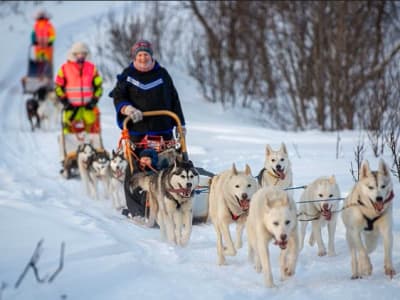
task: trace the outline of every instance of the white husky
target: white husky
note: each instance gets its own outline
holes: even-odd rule
[[[334,243],[336,227],[336,223],[338,214],[338,202],[340,195],[340,191],[336,182],[336,178],[332,175],[331,177],[319,177],[310,184],[307,187],[302,194],[300,199],[299,214],[301,222],[300,251],[303,247],[307,224],[310,220],[312,224],[312,232],[310,236],[310,245],[313,246],[316,240],[318,247],[318,255],[323,256],[327,254],[323,241],[321,232],[322,226],[327,225],[329,239],[328,240],[328,255],[331,256],[335,255],[335,247]]]
[[[360,173],[360,179],[355,185],[345,201],[342,216],[343,221],[346,228],[346,237],[351,253],[351,257],[352,279],[360,278],[364,275],[370,275],[372,272],[372,266],[368,254],[375,250],[380,234],[383,238],[384,252],[384,273],[392,278],[396,274],[392,262],[392,249],[393,243],[392,222],[392,201],[394,197],[392,182],[389,169],[381,158],[377,172],[370,170],[368,162],[364,161],[361,166]]]
[[[232,168],[212,178],[209,196],[209,216],[215,228],[217,235],[217,244],[218,264],[225,264],[225,255],[235,256],[237,249],[242,248],[242,235],[245,225],[251,198],[258,188],[257,182],[252,176],[250,167],[247,164],[244,172],[239,172],[236,168],[234,163]],[[230,234],[229,225],[236,221],[236,240],[234,245]],[[222,244],[224,240],[226,247]]]
[[[264,168],[260,172],[258,176],[259,184],[262,186],[275,186],[284,189],[292,186],[292,173],[291,164],[286,147],[284,143],[282,143],[280,149],[276,151],[272,150],[271,146],[268,143],[266,146],[265,159]]]
[[[124,193],[124,183],[126,170],[128,163],[124,156],[122,151],[114,152],[116,151],[112,150],[112,154],[110,160],[110,171],[111,175],[110,184],[110,192],[112,200],[113,206],[116,209],[121,209],[126,207],[126,201]]]
[[[247,223],[247,228],[249,248],[249,259],[254,262],[256,271],[264,273],[265,285],[268,287],[274,287],[273,279],[271,270],[268,244],[273,240],[281,249],[280,260],[280,267],[281,279],[283,280],[290,276],[294,275],[298,256],[298,239],[296,209],[296,205],[289,194],[279,188],[272,187],[263,187],[254,194],[250,207]]]

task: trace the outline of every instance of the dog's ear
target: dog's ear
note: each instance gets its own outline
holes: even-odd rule
[[[362,163],[361,167],[360,176],[361,179],[367,177],[370,172],[370,169],[369,164],[367,160],[366,160]]]
[[[248,175],[252,176],[251,171],[251,169],[249,165],[247,163],[245,169],[245,174]]]
[[[268,143],[266,146],[266,155],[269,156],[272,152],[273,151],[270,145]]]
[[[233,163],[232,168],[232,173],[235,175],[239,174],[238,173],[235,163]]]
[[[381,172],[384,176],[388,176],[389,174],[389,170],[384,160],[381,158],[379,162],[379,168],[378,170],[380,174]]]
[[[285,154],[287,154],[287,152],[288,154],[287,149],[284,142],[281,143],[280,151],[281,151]]]
[[[336,184],[336,180],[335,175],[331,175],[329,178],[329,183],[333,185],[334,184]]]
[[[116,156],[116,151],[115,153],[114,149],[112,149],[112,155],[113,157]]]

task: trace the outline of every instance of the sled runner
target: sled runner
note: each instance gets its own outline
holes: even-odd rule
[[[176,157],[180,157],[182,161],[189,161],[186,145],[185,136],[184,136],[180,120],[176,114],[170,111],[163,110],[151,111],[143,112],[143,117],[152,117],[165,115],[170,117],[175,121],[178,133],[178,136],[171,140],[166,141],[160,136],[145,136],[139,143],[133,143],[130,139],[129,132],[126,125],[131,121],[131,117],[126,117],[123,123],[123,128],[118,147],[123,149],[125,157],[128,162],[128,169],[126,173],[124,186],[126,202],[128,203],[134,201],[144,212],[144,219],[148,221],[149,215],[151,201],[145,197],[149,197],[149,193],[143,193],[139,188],[139,193],[144,195],[140,198],[137,187],[134,183],[146,181],[143,172],[134,172],[135,162],[139,159],[135,153],[135,149],[154,149],[158,154],[158,162],[168,161],[168,164],[163,164],[162,169],[165,169],[175,163]],[[193,223],[206,222],[208,215],[208,194],[204,192],[204,188],[208,188],[210,178],[213,174],[204,170],[205,169],[195,167],[199,175],[199,184],[194,188],[193,209]],[[137,201],[138,197],[141,200]]]
[[[101,136],[100,115],[99,107],[95,107],[93,110],[96,116],[96,120],[92,125],[88,126],[82,118],[76,118],[77,111],[81,108],[76,107],[71,117],[67,120],[62,120],[61,133],[58,139],[60,147],[60,153],[62,160],[62,170],[59,172],[67,179],[78,176],[79,174],[77,159],[77,150],[80,145],[87,143],[91,144],[97,152],[105,152]],[[64,109],[60,114],[64,115]]]

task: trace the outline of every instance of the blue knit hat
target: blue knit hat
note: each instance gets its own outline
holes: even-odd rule
[[[157,152],[154,149],[149,148],[142,150],[140,153],[140,157],[150,157],[152,162],[153,167],[154,166],[157,166],[158,162],[158,156]]]
[[[131,54],[133,59],[135,58],[138,52],[143,51],[144,51],[150,54],[150,56],[153,56],[153,52],[152,45],[149,41],[145,40],[139,40],[132,46],[131,50]]]

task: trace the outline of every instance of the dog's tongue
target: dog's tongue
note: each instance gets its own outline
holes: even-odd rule
[[[287,245],[287,241],[279,241],[275,240],[275,245],[279,246],[282,250],[286,249]]]
[[[322,212],[322,216],[328,221],[331,219],[332,213],[330,210],[324,209]]]
[[[380,202],[375,202],[374,205],[375,209],[377,212],[381,212],[382,211],[384,207],[384,203],[382,201]]]
[[[240,205],[240,206],[242,209],[243,210],[247,210],[249,209],[249,205],[250,201],[247,199],[243,199],[239,201]]]
[[[277,174],[280,179],[283,180],[285,179],[285,173],[281,170],[275,172],[277,173]]]
[[[123,175],[123,171],[119,169],[116,171],[116,173],[117,177],[121,177]]]

